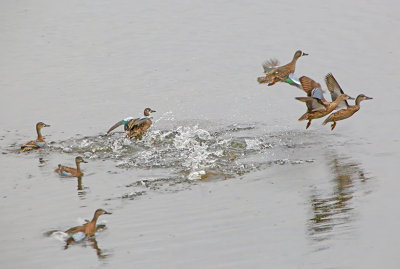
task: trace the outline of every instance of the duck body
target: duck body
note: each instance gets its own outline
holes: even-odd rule
[[[104,214],[112,214],[102,209],[97,209],[95,212],[92,220],[84,224],[84,225],[73,227],[64,232],[71,236],[69,237],[76,238],[82,238],[82,233],[86,236],[92,236],[95,234],[96,230],[96,224],[99,216],[100,216]]]
[[[361,94],[357,96],[355,103],[355,105],[349,106],[348,104],[347,108],[342,109],[336,112],[331,114],[322,124],[325,125],[329,122],[334,122],[331,126],[331,130],[333,130],[334,129],[336,125],[336,121],[338,121],[346,119],[350,117],[356,113],[360,108],[360,103],[362,102],[360,101],[374,99],[371,97],[366,96],[363,94]]]
[[[124,129],[127,133],[127,137],[131,138],[136,137],[134,138],[138,138],[147,132],[147,130],[151,127],[152,123],[151,117],[149,117],[151,112],[152,113],[157,111],[147,108],[144,111],[144,116],[140,118],[137,118],[129,117],[122,120],[113,125],[107,132],[108,135],[112,130],[113,130],[122,125],[124,125]]]
[[[150,117],[143,117],[129,123],[128,126],[129,134],[128,132],[127,137],[132,138],[140,138],[140,136],[144,135],[151,126],[152,125],[152,121]]]
[[[79,177],[83,176],[83,173],[80,168],[80,162],[87,163],[87,161],[83,160],[83,158],[79,156],[75,158],[76,166],[76,168],[73,168],[61,165],[60,163],[55,171],[57,173],[63,176],[72,177]]]
[[[41,133],[41,129],[44,127],[49,127],[51,126],[42,122],[39,122],[36,124],[37,138],[38,139],[30,141],[21,146],[20,152],[24,152],[27,151],[40,149],[46,146],[47,145],[46,142]]]
[[[301,77],[300,80],[303,90],[307,93],[308,97],[296,97],[297,100],[301,101],[306,103],[307,107],[307,112],[298,119],[299,121],[308,120],[307,124],[306,129],[308,129],[313,119],[321,118],[327,115],[336,109],[338,106],[347,104],[347,100],[352,98],[345,94],[336,81],[332,74],[326,74],[325,80],[332,97],[332,102],[329,102],[324,99],[323,96],[320,84],[307,77]]]
[[[298,79],[294,74],[297,60],[302,56],[309,55],[299,50],[294,54],[292,61],[287,64],[282,66],[278,66],[279,64],[278,60],[273,59],[266,62],[263,65],[265,76],[257,79],[260,84],[267,83],[269,87],[273,85],[277,82],[285,82],[289,84],[298,87],[302,87]]]

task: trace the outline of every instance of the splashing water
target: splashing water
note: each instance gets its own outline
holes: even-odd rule
[[[300,164],[309,162],[313,160],[293,159],[292,153],[287,150],[304,146],[305,135],[287,132],[276,134],[253,135],[249,133],[258,131],[253,126],[229,126],[214,132],[210,132],[195,125],[178,126],[165,130],[154,130],[154,126],[141,140],[129,139],[119,133],[114,133],[108,136],[85,137],[64,141],[51,146],[52,150],[60,150],[67,153],[84,155],[86,158],[114,160],[118,168],[138,168],[142,169],[161,168],[166,168],[173,171],[181,179],[192,180],[210,178],[230,178],[259,169],[264,169],[272,165]],[[161,117],[166,121],[173,120],[173,114],[168,112]]]

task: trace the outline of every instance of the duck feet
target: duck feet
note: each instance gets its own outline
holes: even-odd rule
[[[331,126],[331,131],[333,131],[333,129],[334,129],[336,125],[336,121],[334,120],[332,125]]]
[[[307,124],[306,129],[308,129],[311,124],[311,120],[309,120]]]
[[[272,82],[267,85],[270,86],[271,86],[275,84],[275,83],[279,81],[279,79],[278,78],[274,78]]]

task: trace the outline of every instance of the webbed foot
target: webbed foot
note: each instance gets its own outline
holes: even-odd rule
[[[333,129],[334,129],[336,125],[336,121],[334,120],[332,125],[331,126],[331,131],[333,131]]]

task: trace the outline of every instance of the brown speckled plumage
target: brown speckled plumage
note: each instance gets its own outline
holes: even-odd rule
[[[307,130],[311,124],[311,120],[323,117],[327,115],[337,108],[343,102],[347,105],[347,99],[351,98],[343,92],[339,85],[331,73],[330,73],[325,76],[325,81],[330,92],[332,98],[332,102],[329,102],[323,99],[313,98],[315,97],[310,97],[312,90],[316,88],[320,88],[322,86],[320,84],[307,77],[302,77],[301,81],[303,89],[307,92],[308,97],[296,97],[297,100],[304,102],[306,102],[307,108],[307,112],[300,117],[298,121],[308,120],[306,128]]]
[[[354,114],[360,109],[360,105],[361,101],[373,99],[374,98],[366,96],[363,94],[361,94],[357,96],[355,103],[356,104],[351,106],[347,104],[347,108],[342,109],[336,112],[331,114],[322,124],[325,125],[329,122],[334,122],[331,126],[331,130],[335,129],[336,123],[337,121],[349,118],[350,117]]]
[[[294,55],[292,61],[285,65],[281,66],[272,66],[274,65],[278,65],[278,61],[274,59],[267,61],[263,66],[266,71],[265,70],[265,75],[264,77],[260,77],[257,79],[259,83],[268,83],[268,87],[273,85],[277,82],[283,82],[290,76],[288,75],[295,72],[296,64],[297,60],[302,56],[308,55],[309,54],[303,52],[299,49]]]

